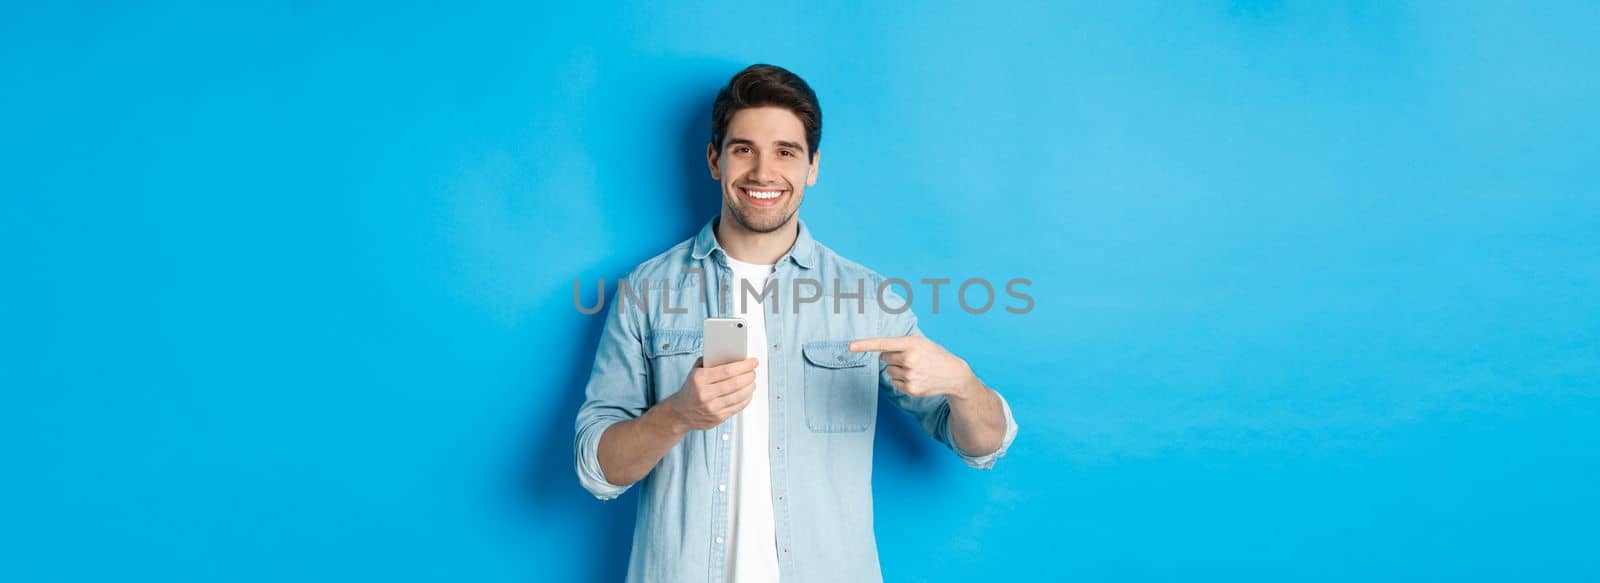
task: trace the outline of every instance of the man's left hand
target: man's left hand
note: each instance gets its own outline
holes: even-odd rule
[[[942,395],[955,399],[968,398],[984,388],[965,361],[923,336],[915,335],[859,339],[850,343],[849,350],[853,352],[880,352],[880,359],[887,364],[886,370],[895,388],[905,394],[916,397],[926,397]]]

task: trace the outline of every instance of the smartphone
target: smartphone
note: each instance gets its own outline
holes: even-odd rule
[[[747,359],[747,337],[748,331],[744,318],[706,318],[703,324],[703,366],[707,368],[719,366]]]

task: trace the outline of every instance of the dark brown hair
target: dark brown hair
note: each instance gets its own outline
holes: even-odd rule
[[[756,64],[748,67],[733,76],[726,87],[719,92],[713,104],[711,142],[720,151],[723,146],[728,125],[736,112],[743,109],[772,106],[788,109],[801,121],[805,131],[810,158],[814,160],[820,143],[822,123],[821,110],[816,95],[805,81],[790,71],[774,65]]]

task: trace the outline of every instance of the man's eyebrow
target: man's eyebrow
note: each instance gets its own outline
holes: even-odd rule
[[[726,146],[739,145],[748,145],[753,147],[758,145],[754,141],[743,138],[729,138],[726,142]],[[779,140],[774,142],[777,146],[790,148],[805,152],[805,147],[795,142],[784,140]]]
[[[780,140],[775,142],[778,146],[782,147],[786,147],[798,150],[805,153],[805,148],[799,144],[791,141]]]

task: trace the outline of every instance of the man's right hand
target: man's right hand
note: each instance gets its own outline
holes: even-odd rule
[[[757,358],[748,358],[743,360],[716,367],[702,368],[703,359],[697,359],[691,372],[684,381],[680,391],[663,401],[676,421],[693,429],[708,429],[718,425],[747,406],[754,395],[757,363]]]

